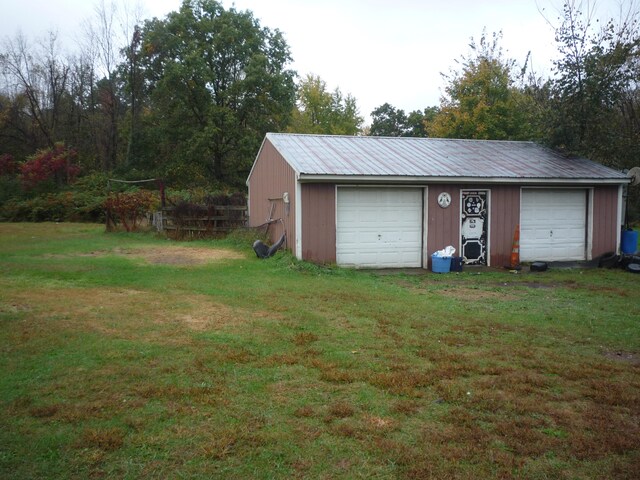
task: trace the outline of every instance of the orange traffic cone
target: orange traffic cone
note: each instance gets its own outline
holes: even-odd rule
[[[519,260],[519,225],[516,225],[514,233],[512,248],[510,259],[510,263],[509,267],[512,269],[520,269]]]

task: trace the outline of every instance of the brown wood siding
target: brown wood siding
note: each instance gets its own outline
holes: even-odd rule
[[[603,186],[594,188],[593,209],[593,232],[592,255],[593,259],[607,252],[616,251],[617,247],[617,234],[620,227],[617,223],[618,205],[618,186]]]
[[[513,245],[513,239],[515,228],[519,223],[520,211],[520,186],[498,185],[488,187],[484,187],[491,191],[490,200],[490,235],[489,239],[490,259],[490,264],[495,267],[501,267],[510,263],[510,257]]]
[[[456,247],[456,254],[459,254],[460,244],[460,189],[458,186],[444,185],[433,185],[428,187],[427,204],[428,211],[427,224],[427,245],[422,248],[427,248],[428,262],[428,268],[431,268],[431,256],[434,252],[442,249],[450,245]],[[437,199],[441,192],[448,192],[451,196],[451,204],[446,208],[441,208],[438,204]]]
[[[456,249],[456,254],[460,254],[460,227],[461,223],[460,214],[460,190],[486,190],[490,192],[489,219],[490,224],[489,241],[490,264],[494,267],[509,264],[511,254],[514,230],[519,221],[520,209],[520,187],[504,185],[473,185],[467,186],[435,185],[429,186],[428,203],[427,250],[430,259],[432,253],[449,245],[453,245]],[[445,191],[450,193],[452,197],[452,203],[448,208],[444,209],[438,206],[437,198],[440,193]]]
[[[335,184],[303,184],[301,194],[302,222],[302,256],[304,260],[312,261],[318,263],[336,263],[336,211]]]
[[[269,229],[271,242],[274,242],[281,236],[284,228],[287,234],[287,248],[295,253],[296,237],[295,225],[296,199],[296,180],[294,171],[267,139],[260,151],[249,180],[249,226],[256,227],[262,225],[268,220],[272,202],[268,198],[282,198],[284,191],[289,193],[290,206],[287,213],[283,200],[272,201],[275,206],[272,215],[272,219],[282,219],[282,222],[273,223]]]

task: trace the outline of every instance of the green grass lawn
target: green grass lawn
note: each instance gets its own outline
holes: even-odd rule
[[[265,478],[388,478],[529,478],[533,479],[638,478],[640,467],[640,277],[620,270],[574,269],[534,273],[467,270],[460,274],[386,275],[313,266],[283,254],[265,261],[255,259],[248,239],[175,243],[149,234],[106,234],[100,225],[60,224],[0,224],[0,478]]]

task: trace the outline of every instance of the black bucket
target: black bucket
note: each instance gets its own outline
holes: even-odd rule
[[[453,272],[462,272],[463,268],[463,258],[459,256],[457,257],[455,256],[451,258],[451,262],[450,271]]]

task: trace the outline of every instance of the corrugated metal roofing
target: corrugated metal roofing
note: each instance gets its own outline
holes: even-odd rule
[[[447,178],[452,177],[522,179],[586,179],[627,181],[624,174],[584,158],[568,157],[532,142],[471,140],[395,137],[315,135],[268,133],[266,138],[301,177],[306,175],[349,176],[365,176],[382,177],[389,176]]]

